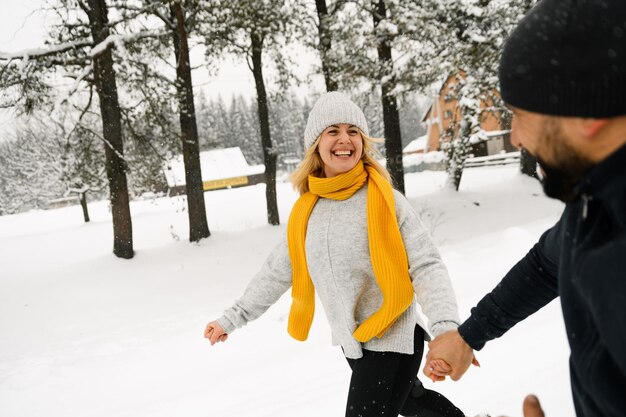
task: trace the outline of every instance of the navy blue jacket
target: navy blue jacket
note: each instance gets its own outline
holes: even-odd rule
[[[573,203],[568,203],[559,222],[543,234],[538,242],[523,259],[514,266],[492,292],[485,296],[471,312],[471,316],[459,327],[460,334],[473,349],[480,350],[487,341],[499,337],[516,324],[544,306],[556,297],[560,296],[567,335],[571,349],[570,364],[571,384],[576,412],[579,417],[626,416],[626,145],[590,170],[577,187],[579,197]]]

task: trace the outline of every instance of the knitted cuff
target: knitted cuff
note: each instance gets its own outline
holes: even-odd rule
[[[225,316],[221,316],[217,321],[227,334],[230,334],[236,330],[236,329],[235,325]]]
[[[441,321],[435,323],[431,325],[431,332],[434,337],[436,337],[440,335],[449,331],[457,329],[459,325],[460,324],[454,321]]]

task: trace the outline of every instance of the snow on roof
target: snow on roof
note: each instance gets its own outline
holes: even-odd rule
[[[427,146],[427,136],[423,135],[412,141],[402,150],[404,154],[416,152],[425,150]]]
[[[202,176],[202,181],[207,181],[253,175],[264,173],[265,169],[264,165],[259,165],[249,166],[239,146],[230,148],[220,149],[201,152],[200,157]],[[184,164],[182,155],[178,155],[166,164],[164,170],[167,182],[169,187],[186,185]]]
[[[421,117],[420,120],[421,122],[425,122],[428,116],[431,112],[431,108],[432,110],[435,103],[436,98],[432,100],[432,102],[424,112]]]
[[[485,134],[488,138],[493,137],[499,136],[503,136],[511,132],[511,130],[495,130],[493,131],[485,131]]]
[[[403,157],[403,166],[406,167],[421,165],[422,163],[431,164],[435,164],[440,163],[445,160],[444,152],[440,151],[434,151],[432,152],[415,154],[405,155]]]
[[[476,133],[470,136],[470,144],[474,144],[478,143],[482,141],[486,141],[492,138],[506,135],[506,134],[510,133],[510,130],[502,130],[486,131],[480,128]]]

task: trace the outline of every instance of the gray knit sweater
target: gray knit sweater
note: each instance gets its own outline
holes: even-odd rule
[[[364,343],[357,341],[352,334],[358,325],[378,310],[382,302],[382,295],[374,277],[369,251],[366,214],[367,185],[346,200],[340,201],[323,198],[318,199],[309,219],[306,240],[306,253],[308,269],[316,290],[325,310],[332,332],[333,345],[342,345],[346,357],[356,359],[362,357],[362,349],[413,354],[414,326],[418,324],[434,336],[457,327],[459,323],[456,301],[447,271],[429,234],[408,201],[401,193],[394,190],[398,223],[408,257],[409,271],[417,299],[383,336]],[[228,334],[260,316],[291,287],[292,271],[286,236],[271,253],[260,270],[248,285],[242,297],[217,320]],[[429,328],[422,323],[418,313],[416,301],[429,321]]]

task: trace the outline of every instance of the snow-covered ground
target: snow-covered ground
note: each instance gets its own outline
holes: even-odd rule
[[[197,244],[189,244],[184,199],[179,197],[132,202],[136,257],[131,260],[116,259],[111,252],[113,226],[105,202],[90,204],[91,223],[84,225],[79,206],[0,217],[0,417],[114,417],[133,416],[271,417],[342,416],[350,372],[339,348],[330,346],[329,328],[320,307],[307,343],[294,341],[286,334],[286,319],[290,303],[288,294],[257,321],[231,335],[227,342],[212,346],[202,337],[206,322],[217,317],[240,293],[284,232],[288,213],[297,196],[286,183],[277,186],[282,226],[267,226],[263,185],[205,193],[211,237]],[[442,172],[425,172],[406,175],[407,196],[431,226],[456,288],[462,317],[468,316],[469,310],[533,244],[541,233],[558,219],[563,205],[544,197],[538,183],[517,173],[516,167],[493,167],[467,170],[459,193],[443,188],[445,177]],[[567,365],[568,351],[558,300],[510,331],[501,339],[490,343],[478,355],[482,368],[472,368],[461,381],[433,384],[469,415],[486,412],[492,415],[521,416],[521,402],[526,393],[538,394],[549,416],[574,416]]]

